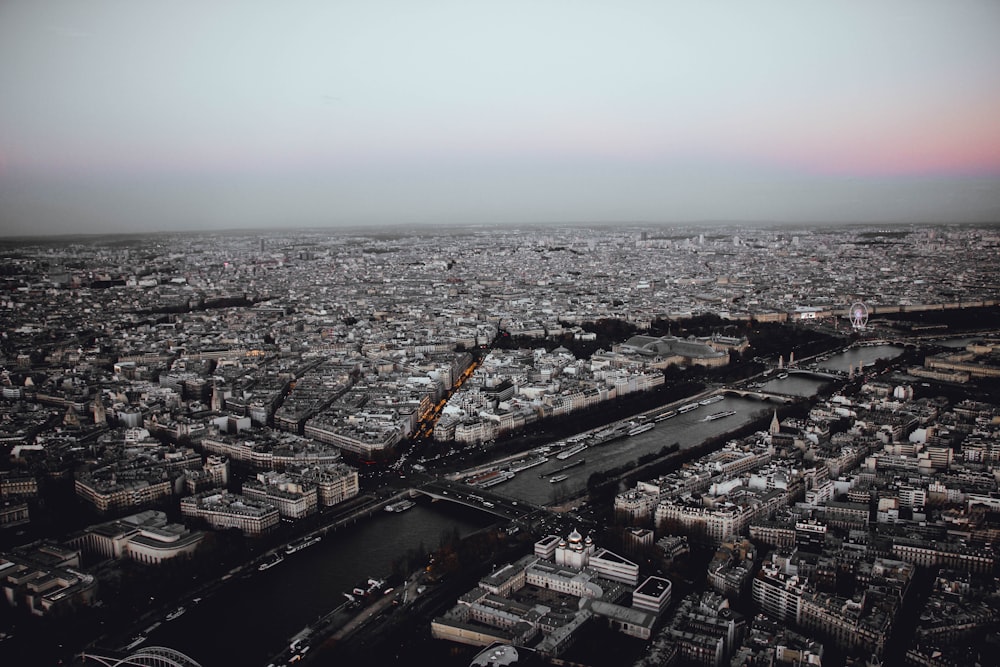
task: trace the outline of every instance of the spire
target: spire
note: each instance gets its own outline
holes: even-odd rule
[[[780,422],[778,418],[776,410],[775,410],[770,424],[769,431],[770,435],[776,435],[780,433]]]

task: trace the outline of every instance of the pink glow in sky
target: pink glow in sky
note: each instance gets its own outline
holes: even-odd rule
[[[1000,8],[996,0],[917,0],[721,3],[639,0],[610,3],[549,2],[367,1],[121,3],[108,1],[15,0],[0,5],[0,197],[0,232],[42,228],[230,225],[279,223],[279,218],[311,223],[442,221],[648,220],[665,222],[707,218],[802,221],[879,216],[883,219],[993,220],[1000,216]],[[848,211],[839,202],[860,202]]]

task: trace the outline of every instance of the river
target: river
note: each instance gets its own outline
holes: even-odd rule
[[[319,543],[286,557],[284,562],[263,572],[254,571],[248,578],[236,578],[198,604],[188,604],[186,613],[173,621],[165,622],[149,635],[146,646],[167,646],[183,652],[203,665],[264,665],[267,658],[286,648],[288,639],[322,615],[345,602],[343,594],[370,577],[383,579],[390,574],[394,560],[422,546],[429,552],[438,548],[442,536],[456,530],[463,536],[494,523],[497,518],[473,509],[449,504],[421,501],[417,506],[403,513],[380,513],[370,520],[329,534]]]
[[[554,504],[583,492],[591,473],[607,470],[635,460],[646,454],[655,454],[665,447],[677,442],[682,450],[698,445],[708,439],[740,427],[761,413],[768,414],[775,408],[774,404],[752,399],[728,397],[717,402],[654,424],[652,429],[634,436],[621,438],[602,445],[592,446],[570,458],[558,460],[553,452],[546,463],[517,473],[513,479],[491,488],[492,492],[542,505]],[[562,467],[583,460],[583,464],[565,470],[566,480],[554,483],[549,481]],[[705,421],[707,415],[726,411],[736,411],[734,415],[712,421]]]
[[[773,393],[807,398],[814,396],[826,385],[830,383],[829,379],[806,372],[794,372],[783,378],[774,377],[761,385],[761,391]]]
[[[905,350],[901,347],[891,345],[856,346],[844,352],[833,356],[829,359],[818,363],[818,369],[828,369],[843,372],[848,372],[852,366],[857,370],[860,364],[867,366],[872,365],[877,359],[893,359],[898,356]]]

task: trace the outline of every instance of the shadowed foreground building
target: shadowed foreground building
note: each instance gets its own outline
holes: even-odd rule
[[[189,556],[196,550],[204,537],[203,531],[192,531],[182,525],[169,523],[165,513],[153,510],[143,512],[87,528],[83,533],[69,540],[68,544],[81,550],[84,555],[104,559],[128,559],[147,564],[158,564],[173,558]]]
[[[0,554],[0,588],[7,603],[11,607],[23,609],[36,616],[72,614],[77,608],[90,606],[96,600],[98,585],[96,577],[80,572],[80,552],[51,544],[41,544],[35,546],[20,548],[11,553]]]
[[[483,646],[496,642],[531,648],[546,656],[555,657],[567,650],[592,622],[598,622],[627,635],[648,640],[659,614],[670,603],[671,583],[666,579],[651,577],[638,586],[638,565],[597,546],[574,530],[567,538],[551,535],[536,542],[534,553],[502,568],[481,580],[478,587],[460,597],[456,606],[432,622],[432,637]],[[630,596],[632,606],[625,606]]]

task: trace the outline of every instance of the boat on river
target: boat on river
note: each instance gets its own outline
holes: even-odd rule
[[[586,459],[580,459],[573,462],[558,468],[547,473],[539,474],[538,478],[543,478],[549,475],[557,474],[576,467],[585,464]]]
[[[146,641],[147,637],[143,635],[137,635],[131,639],[129,643],[124,647],[124,652],[129,651],[137,647],[141,644]]]
[[[506,470],[493,470],[478,474],[466,479],[466,483],[472,486],[476,486],[482,488],[487,488],[507,481],[511,479],[515,476],[514,472]]]
[[[556,458],[560,460],[564,460],[569,458],[587,449],[588,445],[584,444],[578,444],[568,449],[563,451],[556,455]]]
[[[593,434],[590,439],[589,445],[598,445],[605,444],[627,435],[626,425],[618,424],[608,428],[604,429]]]
[[[550,457],[544,456],[535,457],[519,460],[512,463],[509,469],[512,472],[516,473],[542,464],[548,461]]]
[[[404,499],[395,503],[390,503],[385,506],[385,511],[393,513],[403,512],[417,505],[414,501]]]
[[[316,536],[303,538],[299,540],[291,542],[286,548],[285,553],[289,555],[313,545],[321,541],[321,536]]]
[[[633,428],[628,431],[628,435],[631,436],[637,435],[651,430],[655,426],[652,424],[647,424],[649,423],[637,426]]]
[[[181,606],[166,615],[166,620],[169,621],[175,620],[185,613],[186,613],[186,607]]]
[[[259,565],[258,568],[259,571],[264,571],[273,567],[279,564],[284,561],[284,556],[276,553],[266,560]]]
[[[510,471],[500,471],[497,475],[475,485],[481,488],[488,488],[506,482],[515,477],[515,473]]]

